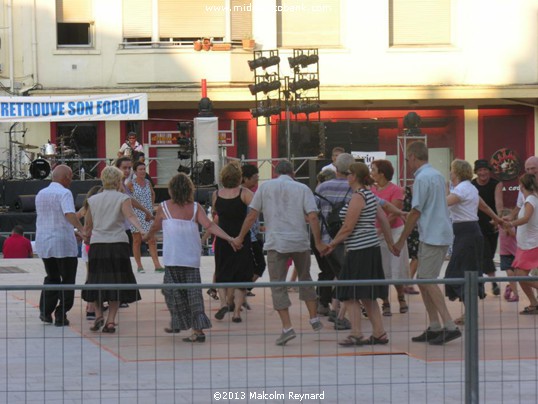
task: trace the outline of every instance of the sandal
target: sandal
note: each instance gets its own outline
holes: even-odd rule
[[[384,345],[388,344],[389,340],[386,333],[385,333],[378,337],[371,335],[369,339],[366,340],[369,345]]]
[[[404,314],[408,312],[408,306],[406,301],[404,295],[402,295],[398,297],[398,300],[400,304],[400,308],[399,310],[401,314]]]
[[[525,315],[534,315],[538,314],[538,306],[527,306],[529,307],[525,307],[523,311],[520,312],[520,314]]]
[[[457,325],[465,325],[465,318],[463,314],[462,316],[454,320],[454,323]]]
[[[178,328],[166,327],[165,326],[164,331],[167,333],[175,334],[180,333],[181,329]]]
[[[505,289],[504,296],[505,300],[507,300],[507,302],[510,298],[512,293],[510,285],[507,285]]]
[[[216,289],[212,288],[209,288],[206,293],[212,298],[215,300],[219,300],[218,293]]]
[[[101,317],[96,318],[92,327],[90,327],[90,331],[91,331],[95,332],[100,330],[100,329],[104,324],[104,319],[101,315]]]
[[[339,345],[347,347],[352,346],[361,346],[368,345],[369,343],[369,339],[366,339],[362,336],[358,337],[351,335],[349,335],[346,339],[338,343]]]
[[[100,331],[103,333],[115,333],[116,329],[115,326],[116,324],[112,322],[105,324],[105,327]]]
[[[184,342],[197,343],[201,343],[205,342],[206,338],[205,334],[202,333],[200,334],[193,333],[192,335],[188,337],[183,339]]]
[[[414,286],[406,286],[408,287],[404,287],[404,293],[410,295],[418,295],[420,292],[415,289]]]
[[[382,306],[382,312],[383,316],[388,316],[386,317],[392,316],[390,303],[383,303]]]
[[[232,322],[236,323],[240,323],[242,322],[242,318],[239,316],[237,317],[232,317]]]

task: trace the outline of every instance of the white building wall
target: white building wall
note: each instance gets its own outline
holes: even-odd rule
[[[437,85],[528,84],[538,82],[538,30],[536,22],[538,3],[534,0],[518,0],[514,2],[495,0],[454,0],[454,46],[447,48],[394,49],[389,47],[388,1],[370,0],[342,0],[342,47],[338,49],[322,49],[320,63],[322,85]],[[204,77],[210,82],[251,81],[252,75],[245,63],[247,53],[239,49],[229,52],[196,52],[188,48],[178,49],[149,49],[123,50],[119,48],[122,38],[121,1],[94,0],[95,30],[95,49],[56,49],[55,1],[46,0],[16,0],[14,8],[14,31],[16,80],[26,86],[32,85],[32,35],[31,22],[34,2],[36,6],[37,52],[39,83],[46,88],[119,88],[150,84],[198,83]],[[263,49],[274,49],[276,45],[276,14],[253,10],[254,38]],[[9,75],[7,70],[8,50],[7,29],[0,30],[2,66],[1,78],[4,86]],[[3,0],[2,17],[4,28],[9,25],[7,8],[11,0]],[[291,54],[291,50],[280,50],[283,59]],[[287,63],[281,63],[284,75]]]

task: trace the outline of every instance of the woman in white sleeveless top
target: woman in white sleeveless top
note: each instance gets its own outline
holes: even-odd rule
[[[163,229],[163,261],[165,266],[164,283],[201,283],[200,271],[201,241],[199,230],[200,224],[209,232],[229,242],[233,239],[217,225],[209,219],[200,205],[194,201],[194,186],[190,178],[180,172],[169,181],[168,189],[171,199],[162,203],[159,207],[153,224],[145,239],[152,238],[157,230]],[[192,336],[182,339],[186,342],[205,342],[205,335],[203,329],[211,328],[211,323],[205,312],[201,289],[165,289],[163,292],[167,306],[171,314],[171,325],[163,330],[168,333],[178,333],[182,330],[193,329]]]

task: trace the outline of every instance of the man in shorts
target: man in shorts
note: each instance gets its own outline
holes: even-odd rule
[[[417,279],[436,279],[439,275],[449,246],[453,240],[453,234],[446,199],[445,180],[441,173],[432,167],[428,162],[428,150],[424,142],[416,141],[408,145],[406,152],[406,160],[415,177],[411,209],[404,227],[403,232],[395,245],[395,250],[401,251],[408,236],[418,222],[419,234],[418,268],[417,273]],[[461,337],[461,333],[449,314],[441,288],[436,284],[423,284],[419,286],[430,322],[429,326],[421,335],[412,338],[412,342],[427,342],[432,345],[440,345]]]

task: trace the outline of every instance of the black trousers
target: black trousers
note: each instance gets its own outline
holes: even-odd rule
[[[71,285],[75,283],[78,261],[77,257],[67,257],[63,258],[44,258],[43,261],[47,275],[44,279],[44,285],[56,284],[65,285]],[[49,316],[54,312],[56,321],[62,321],[68,311],[73,307],[74,301],[74,290],[54,291],[56,290],[46,290],[41,292],[39,307],[42,315]]]

